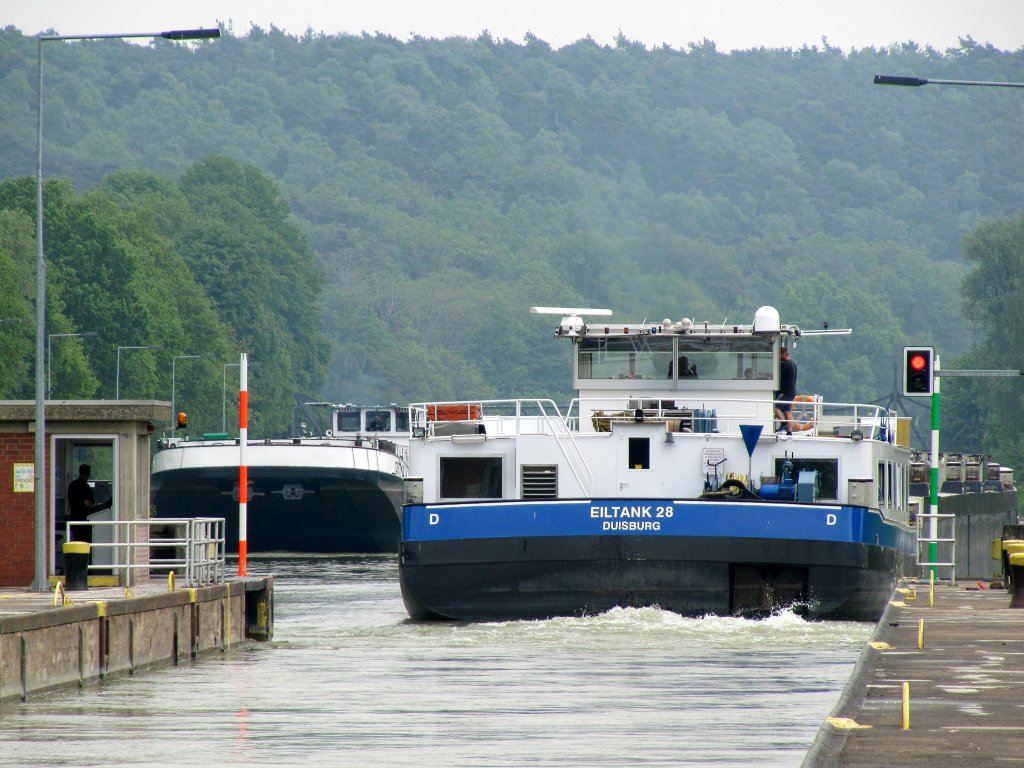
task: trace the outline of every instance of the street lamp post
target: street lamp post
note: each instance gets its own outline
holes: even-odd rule
[[[173,436],[174,433],[176,415],[175,411],[176,401],[176,361],[179,359],[196,359],[208,357],[210,355],[178,355],[172,357],[172,389],[171,412],[171,419],[170,428]]]
[[[929,512],[920,518],[928,520],[928,539],[929,547],[928,562],[920,564],[929,566],[934,579],[937,565],[942,565],[938,561],[938,522],[939,518],[938,493],[940,418],[940,392],[939,381],[937,377],[932,388],[931,403],[931,422],[932,426],[930,454],[930,497]],[[1024,88],[1024,83],[997,81],[975,81],[920,78],[908,76],[874,75],[873,84],[916,87],[932,84],[967,86]],[[940,370],[938,355],[936,356],[934,371],[936,377],[948,375]],[[1014,375],[1015,372],[978,371],[978,374]],[[974,372],[962,372],[961,375],[968,375]],[[955,562],[952,571],[955,578]],[[920,544],[920,532],[918,540]]]
[[[57,337],[95,337],[99,334],[93,330],[88,332],[72,333],[66,333],[48,334],[47,339],[46,357],[47,363],[47,386],[46,390],[48,398],[52,397],[52,366],[51,343],[52,338]]]
[[[116,374],[115,395],[115,399],[119,401],[119,386],[120,364],[121,350],[161,349],[160,345],[149,345],[147,346],[121,346],[117,347],[117,359]]]
[[[194,29],[146,33],[71,35],[37,35],[38,46],[37,87],[37,224],[36,297],[35,414],[34,482],[35,504],[35,558],[34,578],[30,589],[34,591],[49,591],[46,563],[47,543],[48,539],[46,507],[45,402],[45,387],[44,370],[45,366],[46,270],[44,243],[43,200],[43,147],[42,138],[43,116],[43,43],[56,41],[119,38],[161,38],[171,40],[215,39],[220,37],[220,29]]]

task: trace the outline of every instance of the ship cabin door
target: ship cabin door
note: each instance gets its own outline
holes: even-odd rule
[[[69,484],[77,478],[80,465],[87,464],[91,467],[90,479],[95,505],[101,509],[89,515],[89,522],[118,520],[118,501],[115,490],[118,473],[116,444],[117,435],[60,435],[52,438],[52,492],[53,504],[50,518],[54,524],[50,561],[55,564],[55,573],[63,573],[63,544],[66,539],[68,513],[67,492]],[[90,561],[93,565],[109,565],[114,563],[114,549],[102,545],[115,543],[114,526],[95,525],[91,530],[92,549]],[[73,538],[81,539],[73,527],[71,534]]]

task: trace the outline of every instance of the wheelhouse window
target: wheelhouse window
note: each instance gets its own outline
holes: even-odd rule
[[[361,427],[360,413],[357,409],[356,411],[342,411],[337,413],[337,431],[342,432],[359,432]]]
[[[391,431],[391,425],[392,415],[390,410],[371,410],[367,409],[365,413],[365,423],[367,431],[376,432],[387,432]]]
[[[652,336],[628,336],[604,338],[583,339],[579,347],[579,379],[659,379],[672,378],[667,374],[672,359],[673,339],[668,337]]]
[[[773,379],[773,368],[772,339],[765,337],[715,337],[708,341],[698,338],[685,337],[678,339],[677,369],[679,378],[687,377],[716,380],[761,379]]]
[[[725,336],[705,337],[698,333],[681,337],[649,335],[583,339],[577,347],[579,379],[715,380],[770,379],[774,377],[772,338],[767,337]]]
[[[409,432],[410,428],[410,422],[409,413],[407,409],[395,411],[395,430],[398,432]]]
[[[440,483],[441,497],[445,499],[466,499],[489,498],[497,499],[502,497],[502,457],[440,457]]]

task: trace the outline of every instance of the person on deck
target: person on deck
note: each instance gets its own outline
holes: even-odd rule
[[[776,403],[775,412],[780,424],[778,431],[791,435],[793,431],[792,410],[792,405],[796,396],[797,376],[797,365],[791,358],[788,348],[783,346],[780,353],[780,377],[779,381],[780,389],[775,395]]]

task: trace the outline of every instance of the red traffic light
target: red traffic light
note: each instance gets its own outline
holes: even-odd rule
[[[904,356],[903,394],[907,396],[924,396],[933,394],[934,384],[934,348],[928,347],[904,347]]]

